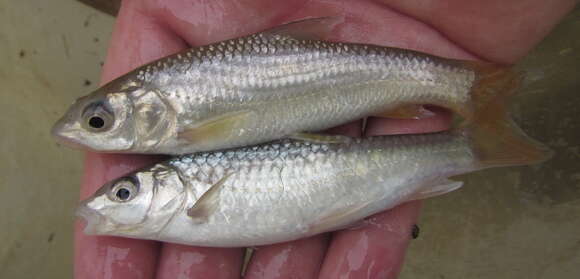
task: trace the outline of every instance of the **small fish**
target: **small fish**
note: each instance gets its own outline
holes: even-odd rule
[[[458,189],[463,182],[451,181],[447,177],[487,168],[537,163],[547,159],[552,154],[547,148],[530,139],[508,119],[500,101],[494,101],[494,105],[475,115],[471,125],[449,131],[429,134],[388,136],[341,140],[336,143],[317,143],[288,139],[255,146],[178,156],[107,183],[91,197],[81,203],[77,212],[88,221],[85,233],[157,240],[198,246],[235,247],[262,245],[287,241],[348,227],[368,216],[393,207],[403,202],[440,195]]]
[[[320,141],[320,137],[307,133],[322,130],[371,115],[404,118],[427,117],[430,111],[422,109],[421,104],[432,104],[450,109],[469,120],[477,106],[485,103],[498,92],[511,91],[517,85],[518,75],[508,68],[481,62],[447,59],[414,51],[364,44],[322,41],[341,20],[336,18],[317,18],[290,23],[264,32],[190,49],[158,60],[138,68],[111,82],[94,92],[77,100],[54,126],[51,132],[56,139],[66,145],[100,152],[182,154],[251,145],[288,137],[315,141]]]

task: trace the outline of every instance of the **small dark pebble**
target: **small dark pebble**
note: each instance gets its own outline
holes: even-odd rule
[[[418,225],[416,224],[414,224],[411,232],[411,235],[413,239],[417,239],[418,238],[420,233],[420,229]]]
[[[19,57],[22,58],[24,58],[26,55],[26,53],[24,49],[21,49],[19,53]]]
[[[48,237],[48,240],[47,240],[49,243],[53,241],[55,234],[56,233],[50,233]]]
[[[85,78],[84,85],[85,86],[90,86],[92,83],[90,80],[86,79]]]
[[[99,63],[101,67],[102,66],[104,65],[104,62],[101,62]]]
[[[92,40],[95,42],[99,42],[99,38],[97,37],[96,37]]]

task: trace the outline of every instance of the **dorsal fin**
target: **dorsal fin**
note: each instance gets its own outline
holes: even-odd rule
[[[328,38],[330,34],[336,25],[343,22],[343,17],[336,17],[328,17],[312,18],[295,21],[284,24],[265,31],[262,34],[267,37],[276,38],[280,36],[286,37],[290,37],[301,40],[322,40]]]

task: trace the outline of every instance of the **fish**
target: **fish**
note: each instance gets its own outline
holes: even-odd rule
[[[380,136],[364,138],[341,138],[333,143],[325,143],[288,139],[284,139],[252,146],[177,156],[126,175],[103,185],[94,195],[81,202],[76,213],[86,221],[85,234],[108,235],[211,247],[239,247],[264,245],[288,241],[354,226],[364,226],[364,218],[411,200],[423,199],[448,193],[462,186],[462,182],[449,179],[453,176],[489,168],[541,163],[551,157],[552,152],[542,144],[528,137],[509,117],[501,100],[495,100],[475,115],[472,123],[446,131],[427,134]]]
[[[182,51],[141,66],[114,80],[93,92],[76,100],[52,128],[52,134],[56,140],[66,146],[99,152],[179,155],[253,145],[283,138],[290,138],[323,142],[328,139],[319,136],[316,132],[369,116],[404,118],[424,118],[433,115],[423,105],[434,105],[449,109],[469,122],[477,107],[484,105],[499,92],[511,92],[518,85],[521,75],[509,67],[483,62],[450,59],[410,50],[367,44],[328,41],[329,34],[342,22],[342,18],[327,17],[309,19],[293,22],[264,31]]]

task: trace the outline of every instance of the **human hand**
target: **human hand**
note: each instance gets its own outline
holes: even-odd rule
[[[307,17],[344,16],[346,20],[337,27],[332,39],[353,42],[371,43],[413,49],[442,56],[466,59],[482,58],[496,62],[510,63],[521,57],[550,30],[560,17],[573,6],[574,0],[560,0],[547,3],[543,0],[513,0],[507,3],[501,0],[479,1],[452,0],[348,1],[311,0],[281,1],[257,0],[240,1],[152,0],[126,0],[123,4],[114,32],[103,74],[103,81],[108,81],[142,64],[185,48],[189,45],[201,45],[259,31],[286,22]],[[350,278],[395,278],[399,272],[410,236],[410,231],[418,216],[420,203],[412,202],[371,217],[367,225],[360,228],[320,235],[296,241],[260,247],[256,250],[248,268],[246,278],[336,278],[343,276]],[[243,249],[204,248],[123,238],[83,235],[81,223],[76,225],[75,278],[238,278],[242,263]],[[159,160],[162,156],[147,156],[87,153],[81,194],[83,198],[91,194],[105,182],[140,167]],[[448,128],[449,116],[436,109],[436,116],[422,120],[368,119],[364,135],[429,132]],[[335,128],[332,132],[360,136],[361,125],[360,121]]]

